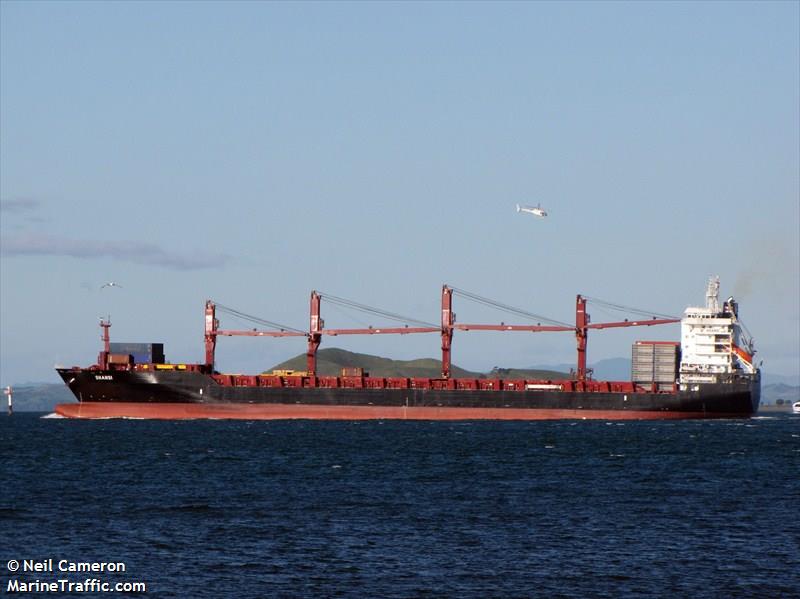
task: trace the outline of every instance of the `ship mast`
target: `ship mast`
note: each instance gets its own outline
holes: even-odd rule
[[[718,275],[709,279],[706,292],[706,306],[711,314],[716,314],[720,312],[719,301],[719,290],[720,284]]]
[[[103,370],[107,370],[109,365],[110,343],[110,339],[109,330],[111,326],[110,316],[104,319],[100,318],[100,326],[103,331],[101,339],[103,340],[103,349],[98,356],[98,366]]]
[[[441,308],[441,337],[442,363],[441,374],[442,378],[447,379],[450,377],[451,365],[451,350],[455,319],[455,314],[452,309],[452,291],[447,285],[443,285],[442,289]]]
[[[310,376],[316,376],[316,353],[322,340],[322,330],[324,326],[324,322],[320,316],[321,300],[320,294],[312,290],[310,301],[310,323],[308,339],[307,360],[307,370]]]
[[[215,353],[218,322],[216,318],[216,304],[212,301],[207,299],[205,307],[205,363],[209,371],[213,373],[215,358]]]
[[[576,377],[578,381],[582,382],[586,380],[587,376],[587,358],[588,326],[590,318],[586,310],[586,299],[579,295],[576,296],[576,319],[575,332],[577,344],[577,364]]]

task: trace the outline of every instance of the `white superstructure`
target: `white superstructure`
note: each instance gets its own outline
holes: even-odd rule
[[[719,301],[719,277],[712,277],[709,281],[706,294],[706,307],[687,307],[681,322],[681,345],[680,382],[682,386],[692,383],[716,383],[727,377],[719,376],[740,373],[754,374],[757,370],[753,362],[754,351],[752,340],[745,335],[738,319],[738,306],[732,297],[725,301],[721,309]]]

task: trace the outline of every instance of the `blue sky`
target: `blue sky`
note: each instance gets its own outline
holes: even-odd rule
[[[171,361],[201,361],[204,299],[209,298],[267,319],[306,329],[309,292],[314,289],[437,323],[440,289],[443,282],[563,321],[573,321],[576,293],[668,314],[702,303],[707,276],[720,274],[723,294],[737,296],[767,373],[800,374],[800,218],[799,3],[420,3],[195,3],[1,2],[0,7],[0,383],[55,380],[53,364],[91,364],[100,348],[98,317],[111,314],[113,340],[164,342]],[[574,362],[575,342],[569,334],[471,333],[455,333],[453,363],[472,369]],[[305,350],[303,340],[221,339],[217,365],[228,372],[256,372]],[[326,338],[322,344],[396,358],[439,357],[436,335]],[[588,360],[628,356],[634,339],[678,339],[678,326],[593,332]],[[509,316],[457,299],[455,309],[461,322],[513,322]],[[323,317],[331,328],[385,323],[323,304]],[[541,221],[514,212],[516,202],[545,205],[551,216]],[[595,323],[620,317],[589,306]],[[123,288],[99,288],[114,280]]]

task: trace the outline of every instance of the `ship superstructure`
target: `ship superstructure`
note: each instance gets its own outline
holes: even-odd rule
[[[687,307],[681,322],[681,341],[680,382],[681,390],[689,390],[694,385],[702,383],[721,383],[737,376],[756,376],[757,369],[753,362],[755,350],[753,340],[745,331],[738,317],[738,304],[731,296],[721,306],[719,300],[719,277],[712,277],[708,282],[705,307]]]

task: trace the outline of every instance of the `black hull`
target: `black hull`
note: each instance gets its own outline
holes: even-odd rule
[[[307,407],[332,408],[353,408],[354,412],[340,411],[344,415],[372,409],[377,414],[393,414],[378,408],[410,410],[421,418],[437,418],[451,410],[449,416],[536,419],[536,411],[579,418],[583,414],[597,414],[604,418],[640,416],[646,418],[695,417],[700,418],[752,416],[757,410],[760,398],[760,376],[730,378],[728,382],[695,386],[693,390],[670,393],[617,393],[541,390],[480,390],[396,389],[238,386],[221,385],[210,376],[197,372],[153,372],[58,369],[59,374],[80,403],[110,405],[151,404],[153,417],[158,417],[158,410],[168,411],[161,406],[191,405],[195,407],[223,408],[263,406],[288,417],[305,417]]]

